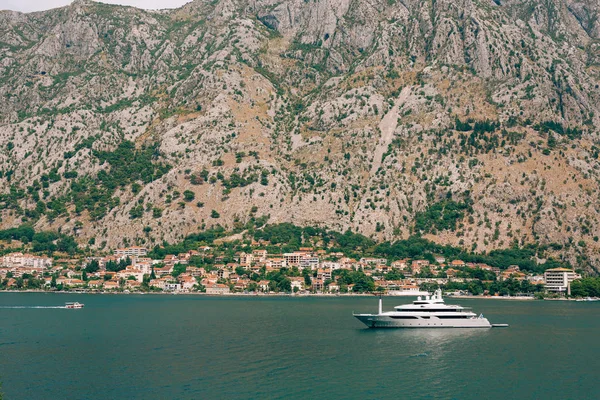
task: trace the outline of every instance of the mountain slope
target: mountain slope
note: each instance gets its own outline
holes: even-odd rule
[[[403,238],[418,232],[438,242],[459,245],[477,251],[535,242],[548,246],[556,255],[589,267],[598,266],[598,154],[600,37],[597,1],[377,1],[339,0],[317,1],[195,1],[177,10],[156,12],[78,0],[68,7],[32,14],[0,12],[0,144],[2,227],[32,222],[41,229],[60,229],[75,233],[81,242],[110,248],[129,243],[152,244],[179,240],[188,234],[218,224],[238,231],[270,221],[323,226],[338,230],[352,229],[379,239]]]

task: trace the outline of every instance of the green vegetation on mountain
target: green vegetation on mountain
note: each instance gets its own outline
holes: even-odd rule
[[[193,1],[179,9],[156,12],[79,0],[66,7],[30,14],[0,12],[0,174],[0,229],[29,224],[39,230],[71,233],[79,244],[99,251],[134,244],[154,248],[164,243],[184,243],[197,232],[217,229],[269,241],[271,247],[310,245],[319,240],[355,254],[387,242],[391,247],[420,235],[441,246],[450,246],[474,257],[485,256],[498,265],[538,257],[592,271],[599,269],[600,105],[599,5],[558,0],[525,2],[459,3],[449,0],[406,2],[376,0],[369,2],[339,0],[310,2],[292,1]],[[265,228],[266,224],[295,223],[300,229]],[[324,231],[315,235],[304,230],[315,224]]]

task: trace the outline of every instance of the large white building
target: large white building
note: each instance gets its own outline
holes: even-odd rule
[[[143,247],[131,247],[127,248],[123,248],[115,250],[115,255],[120,256],[127,257],[143,257],[147,255],[147,249]]]
[[[0,266],[3,266],[11,268],[37,268],[35,269],[52,268],[52,259],[50,258],[37,256],[28,254],[24,254],[19,252],[8,254],[0,258]]]
[[[565,292],[569,291],[570,282],[581,277],[572,270],[564,268],[555,268],[546,270],[544,274],[545,284],[546,289],[551,292]]]

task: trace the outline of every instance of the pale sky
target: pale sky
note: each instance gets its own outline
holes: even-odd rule
[[[73,0],[0,0],[0,10],[9,10],[25,12],[40,11],[63,6],[70,4]],[[153,9],[176,8],[191,1],[192,0],[101,0],[102,3],[118,4],[132,6],[145,9]]]

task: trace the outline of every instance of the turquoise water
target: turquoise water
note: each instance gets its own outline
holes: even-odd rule
[[[493,323],[510,323],[510,328],[462,330],[369,330],[351,316],[352,311],[368,312],[377,310],[374,297],[350,298],[250,298],[142,295],[77,295],[0,293],[0,377],[6,399],[406,399],[560,399],[597,399],[600,388],[597,374],[600,363],[600,303],[482,300],[452,300],[482,313]],[[87,306],[82,310],[39,308],[8,308],[15,306],[58,306],[66,301],[80,301]],[[384,309],[411,299],[384,298]]]

